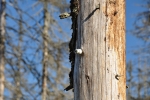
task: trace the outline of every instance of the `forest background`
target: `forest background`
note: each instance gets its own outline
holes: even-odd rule
[[[47,100],[73,100],[73,95],[72,91],[66,92],[65,93],[64,89],[69,83],[69,79],[68,74],[70,70],[70,65],[68,57],[69,53],[68,44],[70,40],[72,32],[71,27],[71,18],[67,19],[59,20],[59,14],[65,12],[69,12],[69,0],[5,0],[0,0],[1,2],[0,6],[2,9],[3,5],[2,1],[5,1],[6,8],[1,10],[1,12],[5,12],[4,20],[5,22],[4,26],[5,28],[5,40],[4,47],[5,45],[4,54],[4,60],[5,64],[4,68],[5,68],[3,76],[4,78],[4,86],[5,86],[3,94],[4,100]],[[129,87],[127,90],[127,100],[150,100],[150,62],[149,63],[150,53],[150,0],[126,0],[126,60],[127,64],[126,68],[127,74],[127,86]]]

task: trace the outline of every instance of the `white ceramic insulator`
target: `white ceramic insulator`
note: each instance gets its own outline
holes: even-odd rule
[[[82,52],[83,54],[82,49],[77,49],[76,48],[75,53],[80,54],[82,54]]]

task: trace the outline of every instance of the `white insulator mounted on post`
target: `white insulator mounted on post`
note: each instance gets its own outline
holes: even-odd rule
[[[82,49],[76,49],[75,52],[77,54],[82,54],[83,53]]]

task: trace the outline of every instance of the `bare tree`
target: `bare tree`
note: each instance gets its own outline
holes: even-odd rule
[[[146,10],[137,14],[136,18],[137,18],[134,24],[134,28],[135,27],[133,31],[132,32],[135,36],[139,38],[148,43],[149,43],[150,39],[150,33],[149,35],[150,31],[149,29],[150,23],[150,10],[149,12],[150,6],[150,1],[149,0],[145,0],[145,1],[141,6],[145,8],[146,8]]]
[[[130,61],[127,63],[126,70],[127,80],[126,78],[127,82],[127,84],[129,88],[127,90],[127,99],[130,100],[132,97],[132,91],[131,90],[133,86],[131,86],[133,83],[133,66],[132,61]]]
[[[6,15],[7,19],[7,23],[6,27],[7,31],[6,51],[6,60],[7,66],[6,74],[8,79],[5,84],[6,85],[6,89],[11,95],[6,94],[5,97],[6,98],[14,100],[19,99],[23,99],[27,100],[38,99],[42,98],[43,94],[43,100],[46,99],[62,100],[63,99],[70,98],[70,95],[65,93],[63,90],[66,85],[66,80],[65,76],[67,75],[68,69],[64,63],[68,51],[67,47],[68,43],[66,42],[67,38],[67,34],[62,30],[58,23],[58,20],[54,16],[54,10],[60,11],[63,10],[66,5],[64,2],[48,1],[45,2],[44,0],[32,1],[34,4],[30,6],[29,10],[20,6],[23,6],[19,4],[24,3],[25,6],[26,1],[20,1],[16,0],[12,1],[7,1],[7,13]],[[42,68],[45,69],[46,73],[42,73]],[[42,89],[43,83],[47,85]],[[9,21],[13,21],[15,23],[9,23]],[[10,13],[14,11],[16,13]],[[64,37],[62,39],[62,33]],[[46,51],[44,55],[44,50]],[[46,58],[46,63],[45,61]]]
[[[5,78],[4,72],[5,66],[5,58],[4,54],[5,50],[5,8],[6,4],[5,6],[5,0],[0,0],[0,100],[3,100],[4,84]]]
[[[150,85],[150,81],[148,77],[150,74],[149,68],[150,64],[148,61],[150,57],[149,55],[150,51],[149,52],[150,42],[150,11],[149,12],[150,6],[150,1],[148,0],[142,0],[144,1],[143,4],[139,4],[139,7],[143,7],[146,8],[145,11],[141,12],[137,14],[136,19],[134,23],[134,28],[131,32],[133,35],[142,40],[143,40],[144,46],[143,44],[140,48],[139,46],[133,50],[133,55],[134,53],[137,57],[138,55],[137,59],[134,59],[134,63],[132,68],[132,72],[131,72],[133,76],[131,77],[133,78],[130,84],[130,89],[128,89],[133,91],[130,93],[132,98],[134,98],[136,100],[140,99],[145,100],[149,99],[149,95],[150,95],[148,91],[150,91],[150,89],[148,88]]]
[[[48,3],[46,2],[45,1],[43,5],[44,7],[44,25],[43,29],[44,27],[43,32],[43,70],[42,81],[43,79],[42,84],[42,100],[46,100],[47,96],[47,83],[48,71],[47,66],[48,68],[48,36],[49,38],[48,34],[50,19],[50,17],[48,11]]]
[[[74,88],[74,100],[112,100],[110,99],[119,100],[126,100],[126,82],[125,59],[125,1],[123,0],[110,1],[106,0],[93,0],[89,1],[83,0],[70,0],[71,6],[71,12],[67,14],[68,13],[61,14],[59,18],[65,18],[70,15],[72,16],[72,27],[73,29],[72,38],[69,45],[70,49],[70,59],[72,67],[69,75],[70,79],[70,85],[64,90],[69,90]]]

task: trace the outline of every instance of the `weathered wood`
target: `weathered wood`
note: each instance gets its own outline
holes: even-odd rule
[[[80,0],[80,11],[78,17],[78,29],[77,44],[76,48],[81,48],[82,49],[84,54],[82,55],[76,55],[74,74],[74,99],[77,100],[126,100],[126,82],[125,59],[125,0]],[[96,9],[96,8],[99,3],[100,5],[100,9]]]

